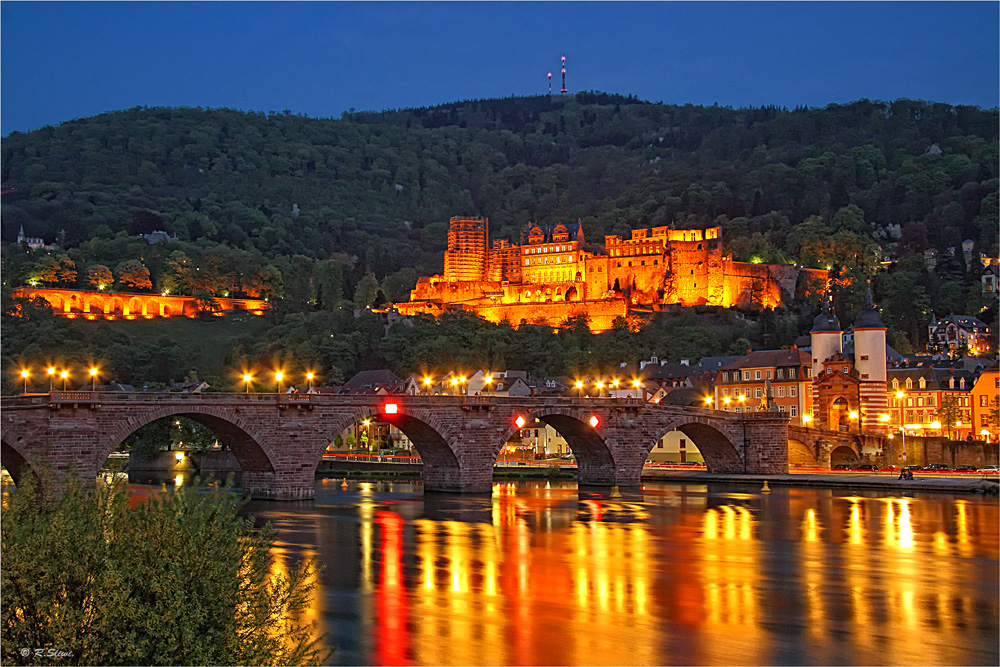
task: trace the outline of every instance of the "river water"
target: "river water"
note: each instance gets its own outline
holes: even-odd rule
[[[523,482],[496,485],[492,496],[424,495],[419,482],[318,481],[315,502],[251,502],[246,510],[275,525],[279,569],[303,554],[315,557],[323,565],[311,618],[327,633],[335,664],[406,665],[871,665],[1000,665],[998,534],[999,507],[996,498],[923,494],[901,497],[872,492],[778,487],[766,494],[747,486],[652,483],[620,499],[579,490],[574,483]]]

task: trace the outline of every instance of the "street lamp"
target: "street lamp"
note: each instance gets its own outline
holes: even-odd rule
[[[279,371],[275,372],[275,376],[277,387],[277,393],[281,394],[281,384],[283,377],[283,372]]]
[[[51,394],[53,387],[53,379],[57,370],[51,366],[47,368],[47,373],[49,377],[50,385],[49,390]]]
[[[312,372],[307,372],[306,376],[308,384],[309,389],[311,390],[313,386],[314,373]]]
[[[432,379],[428,376],[423,377],[423,383],[428,395],[430,395],[431,389]]]
[[[807,425],[812,421],[812,415],[806,414],[805,413],[802,417],[802,422]]]
[[[484,382],[486,389],[487,394],[491,393],[490,392],[490,388],[493,381],[492,375],[488,374],[484,376]]]
[[[711,407],[714,401],[712,397],[708,396],[704,397],[704,401],[706,405],[706,407]]]
[[[24,389],[23,393],[27,394],[27,381],[30,374],[27,369],[23,369],[19,372],[24,382]]]
[[[69,376],[69,372],[66,370],[64,370],[60,372],[60,376],[63,381],[63,391],[67,390],[66,389],[67,380]]]
[[[92,391],[96,391],[96,382],[98,371],[97,367],[92,367],[89,369],[89,373],[92,378]]]
[[[579,396],[582,397],[583,395],[584,382],[581,380],[577,380],[575,383],[575,387],[578,391],[579,392]]]
[[[891,474],[892,458],[892,434],[889,437],[889,468]],[[879,421],[885,425],[890,419],[889,414],[884,413],[879,416]]]
[[[251,382],[252,382],[252,375],[249,373],[245,373],[243,376],[243,380],[245,384],[246,388],[246,393],[249,394]]]

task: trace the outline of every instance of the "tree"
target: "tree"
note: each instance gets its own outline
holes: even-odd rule
[[[271,574],[272,531],[255,531],[252,519],[240,518],[238,500],[227,491],[172,490],[131,508],[129,495],[120,484],[87,489],[79,478],[71,476],[63,492],[55,497],[41,494],[34,480],[27,476],[7,500],[0,532],[3,563],[0,614],[4,639],[1,656],[5,664],[37,664],[37,658],[19,652],[24,647],[72,650],[67,664],[320,664],[328,655],[314,636],[314,628],[294,620],[310,605],[315,562],[306,559],[288,570],[288,576]]]
[[[88,267],[88,282],[95,287],[102,288],[112,284],[114,279],[110,268],[102,264],[98,264]]]
[[[952,433],[952,428],[961,418],[962,414],[957,397],[951,395],[947,395],[942,398],[941,403],[936,412],[936,416],[941,423],[947,433],[949,439],[951,439]]]
[[[205,290],[198,289],[194,291],[192,295],[194,298],[197,311],[203,318],[207,317],[213,313],[217,312],[220,308],[219,303],[212,294]]]
[[[371,307],[374,303],[379,289],[378,282],[373,274],[365,274],[358,283],[355,292],[354,304],[356,308],[362,308]]]
[[[138,260],[128,260],[119,264],[116,268],[119,283],[126,286],[131,286],[137,289],[148,289],[152,287],[149,270]]]
[[[28,280],[29,284],[35,284],[39,283],[54,284],[59,281],[60,264],[57,260],[50,256],[43,256],[35,265],[28,274]]]
[[[70,284],[75,282],[77,278],[77,273],[74,262],[67,255],[63,255],[58,258],[59,267],[57,277],[58,282],[64,284]]]

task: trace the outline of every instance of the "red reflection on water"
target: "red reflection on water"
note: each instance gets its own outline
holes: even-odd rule
[[[403,584],[402,561],[402,532],[403,520],[394,512],[381,510],[376,513],[376,522],[381,532],[381,565],[380,580],[375,593],[377,619],[377,637],[375,643],[376,665],[407,665],[411,664],[407,654],[408,643],[406,590]]]

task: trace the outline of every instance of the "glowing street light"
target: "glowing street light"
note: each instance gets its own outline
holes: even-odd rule
[[[246,393],[249,394],[251,382],[252,382],[252,375],[249,373],[245,373],[242,378],[245,384],[246,388]]]
[[[423,379],[423,383],[428,395],[430,395],[432,382],[432,378],[426,375]]]
[[[713,397],[707,396],[703,399],[707,407],[711,407],[714,401]]]
[[[808,425],[812,420],[812,415],[807,414],[803,414],[802,419],[803,423]]]
[[[50,365],[46,371],[49,377],[50,385],[49,390],[51,394],[53,387],[53,380],[56,373],[56,369]]]
[[[96,381],[98,373],[98,369],[96,367],[92,367],[89,369],[89,373],[92,379],[92,391],[96,391]]]
[[[486,389],[487,394],[489,394],[491,390],[491,387],[493,380],[492,376],[489,374],[484,375],[484,382]]]
[[[275,376],[277,387],[277,393],[281,393],[281,385],[284,375],[282,371],[276,371]]]
[[[67,380],[69,376],[69,372],[67,370],[63,370],[60,372],[60,376],[63,381],[63,389],[65,392],[66,388]]]
[[[306,376],[308,384],[309,389],[312,389],[313,386],[314,374],[313,372],[307,372]]]
[[[23,393],[27,394],[27,381],[30,374],[29,370],[25,369],[20,370],[20,375],[24,382],[24,389]]]

